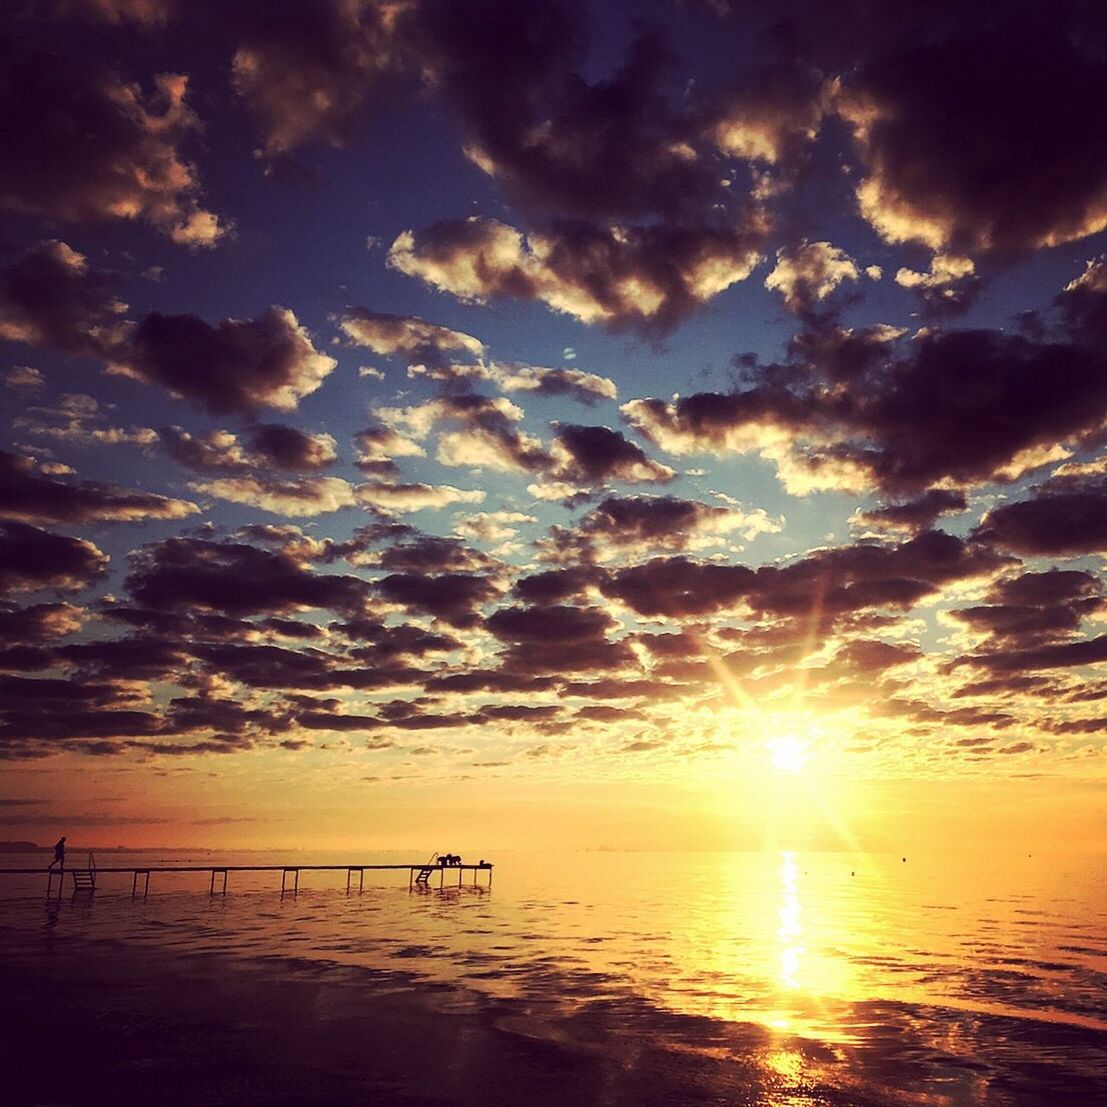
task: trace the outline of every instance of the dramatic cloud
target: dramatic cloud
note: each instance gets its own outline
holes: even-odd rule
[[[227,230],[216,215],[199,205],[199,176],[180,147],[199,129],[199,121],[187,103],[188,77],[164,72],[153,77],[150,92],[100,62],[92,51],[61,55],[43,52],[16,52],[17,36],[8,22],[0,54],[0,115],[9,121],[0,140],[0,209],[70,223],[138,218],[159,228],[176,242],[191,246],[213,246]]]
[[[660,34],[641,34],[632,41],[613,75],[593,84],[581,76],[582,14],[574,4],[555,0],[536,12],[505,0],[489,2],[430,0],[413,8],[401,26],[435,90],[459,116],[468,134],[467,156],[525,207],[581,219],[642,218],[657,214],[696,220],[724,195],[714,168],[691,147],[698,138],[693,121],[682,117],[680,101],[665,95],[664,80],[671,59]]]
[[[862,214],[891,242],[916,240],[938,250],[971,254],[977,251],[1018,252],[1076,240],[1107,227],[1107,138],[1089,114],[1073,106],[1100,102],[1107,90],[1107,67],[1100,52],[1051,25],[998,14],[983,35],[920,36],[879,54],[846,79],[838,109],[853,127],[864,172],[856,191]]]
[[[387,26],[391,18],[388,6],[354,0],[320,0],[307,6],[285,0],[259,5],[241,5],[232,14],[233,29],[239,33],[239,43],[232,60],[233,87],[259,122],[265,137],[265,152],[270,155],[282,155],[305,142],[316,140],[339,146],[347,142],[375,80],[392,66]]]
[[[562,222],[526,235],[494,219],[473,218],[437,223],[419,232],[405,231],[395,240],[388,255],[390,266],[468,302],[500,298],[538,300],[585,323],[640,327],[652,332],[664,332],[734,283],[745,279],[756,265],[764,229],[756,220],[747,228],[678,227],[663,224],[638,227],[602,227],[580,222]]]
[[[763,163],[789,173],[802,158],[817,135],[831,98],[832,88],[822,81],[818,73],[802,66],[777,66],[757,73],[721,107],[712,123],[711,136],[722,151],[753,162]]]
[[[44,385],[44,377],[38,369],[28,366],[16,366],[0,374],[0,380],[4,387],[22,393],[32,393],[40,391]]]
[[[150,445],[157,441],[158,433],[151,428],[114,426],[110,424],[111,409],[103,406],[92,396],[82,393],[66,393],[59,397],[55,406],[27,406],[21,415],[12,420],[12,427],[33,435],[82,446],[102,446],[128,444]]]
[[[335,366],[336,360],[315,350],[307,333],[290,310],[273,306],[255,320],[226,319],[214,326],[194,316],[149,314],[137,325],[126,346],[113,356],[112,371],[167,388],[174,395],[186,397],[217,413],[251,413],[264,406],[291,412],[302,398],[316,391]]]
[[[827,242],[805,242],[793,249],[778,250],[776,264],[765,280],[765,287],[779,292],[787,309],[798,315],[809,314],[819,302],[826,300],[844,281],[858,281],[859,272],[855,262],[843,251]]]
[[[972,302],[980,288],[980,280],[976,277],[974,264],[970,259],[937,253],[931,260],[929,268],[925,273],[903,267],[898,270],[895,276],[895,283],[916,292],[925,311],[930,315],[953,314],[965,310]]]
[[[902,531],[916,531],[930,529],[940,515],[963,513],[969,506],[963,493],[950,490],[932,489],[915,499],[905,502],[886,505],[866,511],[858,511],[851,520],[859,525],[881,530]]]
[[[523,790],[594,778],[624,787],[755,776],[767,732],[808,734],[818,772],[955,780],[1032,772],[1052,779],[1100,776],[1107,616],[1107,254],[1107,144],[1096,111],[1107,88],[1106,27],[1090,3],[902,6],[798,0],[651,4],[646,23],[594,0],[336,0],[200,3],[177,0],[13,0],[0,6],[0,216],[0,393],[7,452],[0,451],[0,758],[57,757],[59,797],[79,794],[87,757],[119,757],[112,785],[129,804],[159,758],[187,807],[218,755],[237,754],[247,807],[294,761],[307,776],[331,762],[365,785],[475,778],[504,765]]]
[[[503,391],[532,393],[543,396],[566,396],[590,406],[601,400],[614,400],[618,394],[614,382],[596,374],[569,368],[552,369],[515,363],[505,364],[495,363],[489,367],[488,375]]]
[[[198,507],[190,502],[104,483],[87,481],[67,482],[44,475],[32,459],[0,450],[0,516],[28,523],[83,523],[103,521],[131,521],[154,518],[179,519],[198,512]]]
[[[231,477],[202,482],[194,482],[190,486],[194,491],[230,502],[248,505],[266,511],[290,517],[304,517],[320,515],[353,506],[356,502],[353,486],[343,479],[334,477],[317,477],[293,479],[282,479],[267,477]]]
[[[549,455],[539,440],[520,431],[516,425],[524,418],[522,410],[505,398],[490,398],[472,393],[440,397],[425,404],[403,409],[377,409],[376,415],[388,425],[405,430],[418,438],[425,437],[438,422],[444,421],[460,428],[440,434],[436,456],[442,464],[450,466],[467,466],[505,471],[540,471],[551,465]]]
[[[22,608],[0,606],[0,641],[7,643],[37,643],[53,641],[78,631],[85,621],[87,614],[84,609],[65,603],[42,603]]]
[[[269,464],[281,469],[296,472],[314,472],[327,467],[337,459],[335,438],[328,434],[309,434],[292,427],[279,424],[260,424],[251,428],[248,434],[251,449],[263,464]]]
[[[642,615],[695,616],[726,610],[747,611],[776,616],[804,616],[818,611],[829,617],[871,609],[908,610],[949,583],[992,576],[1011,562],[998,554],[941,532],[929,531],[898,545],[867,543],[819,551],[783,567],[768,565],[755,569],[740,565],[715,565],[682,558],[658,558],[639,566],[619,570],[600,583],[601,591]]]
[[[108,559],[92,542],[54,534],[20,522],[0,522],[0,595],[15,592],[30,592],[48,588],[71,591],[84,588],[104,573]]]
[[[727,394],[701,393],[671,401],[639,400],[623,405],[624,415],[635,428],[672,454],[758,451],[779,463],[784,483],[797,493],[821,487],[859,490],[872,487],[894,494],[917,492],[943,480],[965,484],[1008,479],[1068,455],[1062,444],[1095,430],[1107,414],[1107,365],[1100,351],[1078,343],[1038,341],[998,331],[980,330],[920,332],[909,344],[896,345],[884,330],[868,332],[834,331],[797,340],[792,362],[748,369],[749,386]],[[973,388],[966,393],[963,374],[971,365]]]
[[[36,244],[20,257],[0,269],[0,338],[36,346],[52,347],[66,353],[99,355],[104,353],[119,334],[120,316],[127,307],[110,293],[110,278],[89,268],[86,258],[63,242],[50,240]]]
[[[352,342],[383,356],[401,356],[409,362],[435,366],[442,364],[447,357],[458,353],[479,359],[484,353],[484,344],[473,337],[415,317],[406,317],[373,312],[365,308],[351,308],[338,320],[342,330]]]
[[[554,528],[552,543],[561,553],[590,554],[603,560],[619,552],[642,553],[673,552],[702,549],[718,543],[726,535],[736,531],[749,540],[759,533],[781,530],[781,524],[771,520],[762,509],[748,513],[728,507],[718,507],[670,496],[649,497],[645,496],[619,497],[610,496],[604,499],[573,528]]]
[[[553,466],[549,474],[554,481],[586,486],[601,485],[613,480],[635,483],[667,483],[676,477],[675,471],[648,457],[641,448],[627,440],[622,434],[607,427],[566,424],[558,428],[552,450]]]
[[[1034,498],[1004,505],[986,513],[975,535],[981,539],[1017,553],[1028,555],[1077,556],[1090,553],[1107,552],[1107,481],[1075,491],[1051,491],[1047,485]]]
[[[444,507],[453,504],[482,502],[487,494],[482,490],[463,490],[447,485],[432,485],[420,483],[401,483],[368,482],[355,486],[356,499],[368,508],[385,514]]]
[[[382,597],[392,603],[401,605],[410,610],[425,613],[459,628],[474,627],[479,621],[478,608],[498,595],[498,588],[487,578],[479,575],[462,573],[447,573],[435,576],[406,573],[398,573],[384,577],[377,586]]]
[[[1070,637],[1079,630],[1084,619],[1103,607],[1102,589],[1096,577],[1086,572],[1071,570],[1051,570],[1043,572],[1026,573],[999,581],[988,593],[984,604],[952,611],[950,615],[971,630],[1024,646],[1044,639]]]
[[[137,602],[157,610],[187,610],[195,608],[234,615],[275,614],[312,609],[327,609],[349,612],[361,611],[369,590],[364,581],[350,576],[313,574],[287,552],[266,550],[245,544],[189,538],[174,538],[141,548],[132,555],[132,566],[124,584]]]

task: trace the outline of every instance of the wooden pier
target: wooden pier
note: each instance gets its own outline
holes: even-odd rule
[[[153,865],[110,867],[97,867],[91,854],[87,866],[64,868],[1,868],[0,876],[48,875],[47,896],[52,894],[54,876],[60,877],[57,892],[60,897],[66,873],[72,877],[74,895],[83,892],[91,895],[95,890],[98,877],[108,874],[128,874],[132,876],[131,899],[145,899],[149,894],[151,874],[190,873],[210,873],[209,895],[226,895],[229,875],[233,873],[281,873],[280,895],[298,894],[301,873],[322,872],[344,872],[346,876],[346,893],[350,894],[356,874],[358,894],[363,892],[365,872],[394,871],[409,873],[409,890],[454,887],[462,887],[467,874],[471,874],[473,887],[480,887],[480,874],[487,873],[486,887],[491,888],[493,864],[487,861],[477,864],[443,864],[432,858],[431,862],[398,864],[284,865]]]

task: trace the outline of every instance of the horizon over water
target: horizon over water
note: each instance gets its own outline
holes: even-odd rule
[[[410,894],[404,872],[366,873],[365,893],[345,895],[345,873],[302,873],[299,896],[279,896],[279,873],[230,873],[227,896],[209,897],[207,874],[152,874],[149,899],[132,901],[130,876],[102,874],[94,897],[44,902],[42,877],[0,877],[0,923],[4,963],[29,983],[61,956],[132,965],[109,985],[118,1003],[149,1002],[149,962],[202,968],[219,963],[290,981],[307,973],[316,987],[356,978],[364,989],[349,1010],[372,1007],[381,993],[432,996],[437,1009],[453,1013],[494,1012],[497,1033],[594,1061],[657,1065],[660,1055],[741,1075],[739,1102],[774,1104],[1023,1104],[1107,1103],[1107,856],[1097,854],[967,855],[812,853],[622,853],[600,851],[552,855],[520,852],[495,855],[494,885]],[[412,855],[297,851],[298,864],[407,863]],[[113,852],[103,865],[187,864],[181,851]],[[191,859],[198,864],[264,863],[265,851],[206,851]],[[38,864],[28,854],[0,855],[0,867]],[[603,1102],[633,1102],[613,1091]],[[688,1103],[713,1101],[689,1090]],[[85,862],[72,851],[70,868]]]

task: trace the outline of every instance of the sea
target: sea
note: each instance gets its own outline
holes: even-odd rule
[[[281,872],[231,873],[212,896],[210,873],[152,873],[147,894],[132,895],[132,876],[102,871],[111,867],[401,864],[422,860],[422,853],[99,852],[96,893],[74,893],[68,876],[61,895],[46,896],[44,877],[0,876],[0,960],[12,988],[35,992],[36,974],[63,950],[112,951],[119,963],[156,965],[161,958],[197,968],[207,958],[263,976],[309,973],[314,988],[364,972],[366,1004],[381,991],[433,995],[443,1011],[494,1014],[498,1034],[512,1033],[613,1072],[594,1086],[577,1078],[570,1063],[512,1055],[510,1062],[551,1068],[532,1102],[646,1102],[662,1076],[631,1080],[627,1065],[660,1066],[665,1056],[666,1103],[806,1104],[1107,1104],[1107,855],[917,855],[781,852],[719,853],[501,853],[490,871],[434,873],[427,888],[412,888],[406,871],[366,871],[362,890],[357,874],[301,871],[298,890],[281,892]],[[493,1102],[466,1086],[439,1082],[429,1102]],[[107,985],[119,1006],[148,974],[121,970]],[[0,868],[45,864],[45,856],[0,855]],[[397,1103],[417,1102],[412,1088],[391,1083]],[[69,851],[69,867],[87,865],[84,855]],[[575,1092],[558,1097],[559,1072]],[[29,1095],[12,1103],[63,1102]],[[9,1013],[20,1019],[18,1002],[9,991]]]

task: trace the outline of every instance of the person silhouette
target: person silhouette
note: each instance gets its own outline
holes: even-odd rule
[[[52,870],[55,865],[59,865],[64,870],[65,844],[67,838],[63,835],[55,845],[54,850],[54,857],[48,867],[48,871]]]

